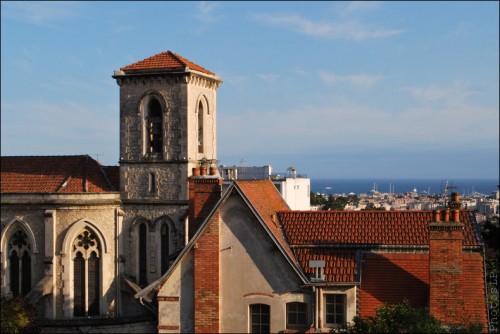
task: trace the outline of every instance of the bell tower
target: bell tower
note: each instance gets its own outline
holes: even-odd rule
[[[212,72],[172,52],[167,51],[124,67],[114,73],[113,77],[120,88],[120,187],[123,216],[120,238],[122,261],[122,274],[143,287],[159,278],[170,266],[179,250],[184,248],[188,213],[188,177],[200,161],[216,161],[216,92],[222,81]]]
[[[113,74],[120,88],[120,187],[123,203],[155,203],[186,204],[188,199],[188,186],[187,177],[200,159],[216,160],[216,91],[222,81],[212,72],[170,51],[167,51],[124,67]]]

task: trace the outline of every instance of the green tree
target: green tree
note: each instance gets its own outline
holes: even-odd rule
[[[321,206],[325,204],[326,203],[326,199],[322,195],[318,193],[310,192],[310,205],[316,206],[319,205]]]
[[[39,333],[40,329],[36,321],[37,313],[34,307],[22,296],[18,296],[8,300],[5,298],[0,299],[2,303],[1,308],[1,333]]]
[[[424,308],[416,308],[412,307],[407,299],[398,304],[385,304],[377,308],[375,316],[366,318],[354,317],[352,324],[347,324],[337,329],[332,330],[332,332],[347,333],[477,333],[481,332],[483,326],[479,324],[469,324],[465,326],[442,327],[440,322],[434,317]]]
[[[485,253],[486,274],[488,282],[492,282],[492,277],[495,282],[495,288],[496,286],[496,282],[500,272],[500,257],[499,244],[500,236],[499,217],[493,217],[485,221],[481,228],[481,232],[485,246]],[[487,297],[488,309],[491,315],[492,313],[500,314],[500,304],[498,301],[498,292],[489,288],[487,290]]]

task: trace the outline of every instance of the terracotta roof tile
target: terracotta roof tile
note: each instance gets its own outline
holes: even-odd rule
[[[325,266],[324,273],[326,276],[326,280],[330,282],[355,282],[357,273],[356,260],[356,250],[354,249],[314,248],[295,248],[294,251],[298,261],[306,274],[313,275],[314,273],[313,269],[309,267],[309,260],[321,260],[325,261]]]
[[[121,68],[121,70],[126,72],[131,71],[135,71],[157,69],[179,70],[184,71],[188,68],[194,70],[207,74],[211,75],[215,75],[214,73],[194,63],[171,51],[166,51],[168,52],[163,52],[142,60]]]
[[[291,245],[329,245],[333,244],[374,245],[429,245],[429,235],[428,224],[433,220],[432,211],[377,211],[294,211],[280,212],[279,217],[287,237]],[[464,245],[470,246],[479,245],[476,237],[470,211],[462,210],[460,214],[460,221],[464,223]]]
[[[108,192],[117,190],[108,179],[102,166],[88,155],[80,155],[76,156],[5,156],[1,157],[1,193],[69,193],[90,192],[97,193]],[[111,166],[110,170],[116,171]]]

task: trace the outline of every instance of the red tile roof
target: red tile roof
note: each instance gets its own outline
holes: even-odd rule
[[[355,249],[343,249],[321,248],[294,248],[294,252],[301,266],[306,274],[313,276],[315,270],[309,267],[309,260],[321,260],[325,261],[325,265],[324,272],[326,281],[331,282],[357,282],[357,273],[356,256],[357,253]]]
[[[75,156],[3,156],[0,158],[1,166],[1,193],[76,193],[85,192],[100,193],[104,192],[117,191],[106,175],[103,168],[98,162],[87,155],[79,155]],[[107,167],[115,173],[118,167]]]
[[[286,238],[305,273],[313,275],[313,269],[309,268],[309,260],[324,260],[326,280],[330,282],[354,282],[358,280],[359,259],[356,258],[356,250],[362,250],[366,247],[376,247],[382,245],[403,247],[422,246],[429,246],[429,234],[428,225],[433,219],[432,211],[380,211],[287,211],[278,213]],[[475,234],[470,211],[462,210],[459,218],[464,224],[464,246],[478,246],[478,241]]]
[[[401,245],[405,246],[416,245],[429,245],[429,239],[428,223],[433,220],[432,211],[377,211],[297,211],[279,212],[279,216],[290,245],[330,245],[334,244],[367,245]],[[474,246],[478,244],[471,219],[470,211],[462,210],[460,214],[460,221],[464,223],[464,246]]]
[[[207,74],[211,75],[215,75],[214,73],[194,63],[171,51],[166,51],[168,52],[163,52],[142,60],[121,68],[121,70],[126,72],[131,71],[135,71],[157,69],[179,70],[184,71],[188,68],[194,70]]]

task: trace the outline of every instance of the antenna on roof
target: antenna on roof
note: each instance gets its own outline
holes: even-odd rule
[[[101,162],[99,160],[99,156],[104,155],[99,153],[94,153],[94,154],[96,158],[95,160],[98,162]]]
[[[454,186],[453,185],[453,181],[450,181],[446,180],[442,182],[441,188],[442,192],[443,206],[446,207],[446,199],[448,195],[448,191],[454,189],[458,188]]]

